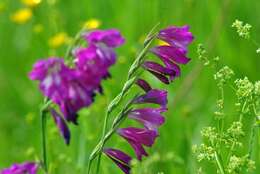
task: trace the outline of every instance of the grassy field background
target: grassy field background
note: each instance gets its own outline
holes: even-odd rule
[[[251,37],[260,42],[259,36],[260,26],[260,1],[254,0],[128,0],[44,0],[32,9],[32,18],[24,24],[17,24],[9,18],[19,9],[26,6],[18,0],[0,0],[0,168],[8,166],[12,163],[27,160],[39,159],[41,152],[40,119],[38,114],[39,106],[43,99],[35,83],[28,79],[28,73],[37,59],[52,56],[63,56],[68,45],[64,44],[56,48],[51,48],[48,43],[50,38],[62,31],[72,38],[86,21],[93,18],[100,20],[102,29],[117,28],[121,30],[126,39],[126,44],[117,50],[119,56],[118,62],[111,70],[112,78],[103,83],[105,95],[96,97],[96,101],[90,108],[82,110],[80,118],[80,125],[76,127],[71,124],[72,134],[71,146],[67,147],[59,136],[52,120],[48,120],[48,148],[51,172],[55,174],[63,173],[67,174],[81,173],[86,165],[88,156],[100,137],[104,114],[104,109],[108,102],[119,92],[126,77],[127,71],[141,47],[141,40],[156,23],[160,22],[162,27],[169,25],[180,25],[189,24],[196,39],[190,47],[189,55],[192,59],[191,63],[183,68],[183,75],[172,84],[166,87],[158,82],[153,82],[158,86],[169,89],[169,110],[166,115],[167,122],[160,130],[161,136],[157,141],[155,146],[148,151],[151,155],[146,164],[153,174],[160,172],[167,174],[194,174],[199,167],[191,151],[192,144],[201,142],[199,131],[203,127],[214,123],[213,115],[217,93],[217,88],[213,79],[213,72],[209,69],[201,68],[196,52],[197,43],[203,43],[208,51],[210,57],[220,56],[222,63],[231,67],[236,73],[236,77],[248,76],[252,81],[259,80],[260,56],[256,54],[256,46],[250,41],[238,38],[237,33],[230,26],[236,18],[253,25]],[[119,169],[108,158],[103,158],[101,174],[120,173]],[[123,140],[114,136],[109,145],[130,149]],[[254,173],[260,173],[260,153],[257,149],[254,154],[257,161],[257,169]],[[206,165],[206,173],[217,173],[212,166]],[[233,102],[234,95],[227,93],[226,103]],[[229,120],[236,119],[232,116]]]

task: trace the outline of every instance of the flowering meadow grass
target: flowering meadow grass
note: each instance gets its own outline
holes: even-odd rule
[[[260,78],[260,40],[258,34],[260,30],[260,1],[254,0],[245,1],[227,0],[216,1],[196,0],[62,0],[0,0],[0,174],[23,174],[24,168],[34,174],[38,168],[38,173],[61,174],[69,174],[100,173],[104,174],[129,172],[137,174],[213,174],[245,173],[256,174],[260,173]],[[110,116],[104,133],[103,128],[106,116]],[[174,66],[168,58],[174,58]],[[68,91],[75,92],[72,98]],[[118,100],[111,102],[119,94]],[[181,67],[181,75],[178,68],[176,64]],[[121,97],[123,102],[116,103]],[[23,163],[27,161],[37,163]]]

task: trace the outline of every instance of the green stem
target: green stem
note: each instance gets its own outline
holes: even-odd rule
[[[251,134],[249,142],[249,159],[253,158],[252,157],[252,154],[253,150],[254,142],[256,134],[256,130],[257,126],[256,124],[258,120],[257,116],[258,116],[256,109],[256,107],[254,103],[252,106],[254,112],[255,118],[255,120],[252,126],[251,130]]]
[[[45,174],[48,174],[48,170],[47,157],[47,153],[46,136],[46,129],[47,115],[49,106],[52,104],[51,100],[47,99],[49,98],[44,98],[44,102],[43,105],[40,110],[41,124],[42,140],[42,162],[43,168],[45,172]]]
[[[219,167],[220,174],[225,174],[225,172],[223,166],[217,153],[216,151],[214,155],[215,155],[215,158],[217,163],[218,169]]]
[[[134,98],[134,99],[127,103],[125,106],[115,118],[113,122],[112,126],[109,131],[105,134],[103,139],[100,140],[100,141],[94,149],[91,154],[90,157],[88,165],[88,174],[90,173],[92,163],[94,159],[98,156],[98,159],[102,154],[103,148],[105,144],[118,128],[123,121],[125,117],[128,113],[135,97]],[[98,167],[99,167],[98,165],[100,165],[100,161],[98,161],[97,166]],[[97,167],[97,171],[95,172],[99,172],[99,170]]]
[[[250,159],[252,158],[252,154],[253,150],[255,137],[256,133],[255,134],[256,130],[255,132],[256,127],[254,124],[253,127],[251,129],[251,134],[249,142],[249,154],[248,152],[249,156],[249,160]]]
[[[40,114],[41,116],[41,121],[42,137],[42,154],[43,164],[43,168],[46,174],[48,173],[47,155],[46,140],[46,120],[47,122],[46,117],[47,111],[45,110],[41,110]]]
[[[104,143],[104,139],[106,132],[109,115],[109,112],[107,112],[106,115],[103,127],[102,137],[102,141],[101,150],[103,149]],[[99,172],[99,168],[101,160],[102,152],[100,152],[98,156],[97,166],[96,170],[96,174],[100,173]]]

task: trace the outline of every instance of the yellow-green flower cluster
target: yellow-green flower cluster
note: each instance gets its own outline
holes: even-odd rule
[[[210,64],[210,62],[206,54],[207,54],[207,53],[203,45],[201,44],[199,44],[197,48],[197,52],[199,60],[201,60],[203,62],[204,66],[206,66]]]
[[[214,73],[214,78],[217,82],[219,86],[224,84],[228,82],[233,77],[234,73],[232,69],[227,66],[225,66],[219,70],[215,75]]]
[[[252,27],[251,25],[247,23],[245,25],[242,21],[238,20],[235,20],[235,21],[232,25],[233,28],[236,28],[237,32],[238,33],[240,37],[247,39],[251,38],[250,37],[250,30]]]
[[[249,159],[248,155],[247,155],[240,157],[234,155],[232,156],[231,157],[229,163],[227,167],[227,172],[232,174],[234,173],[238,173],[242,172],[243,168],[246,168],[247,171],[253,171],[255,168],[255,162]]]
[[[249,80],[246,76],[244,79],[237,79],[235,82],[236,87],[237,85],[237,89],[236,93],[239,99],[248,98],[249,98],[253,95],[254,89],[254,84],[251,82]]]

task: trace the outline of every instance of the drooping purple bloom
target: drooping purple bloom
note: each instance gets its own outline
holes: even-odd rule
[[[181,27],[171,26],[165,29],[159,31],[158,38],[166,42],[175,47],[181,48],[185,50],[186,50],[188,45],[192,42],[194,38],[192,34],[189,30],[189,26],[186,25]]]
[[[31,80],[39,80],[40,82],[39,86],[44,95],[46,96],[54,102],[56,103],[60,103],[60,101],[64,98],[64,94],[66,94],[67,90],[68,82],[72,75],[71,74],[71,70],[64,64],[64,60],[60,58],[49,58],[47,59],[39,60],[34,64],[33,69],[30,73],[29,76]]]
[[[125,153],[121,151],[116,149],[111,149],[112,148],[108,149],[105,149],[103,150],[106,155],[115,162],[118,167],[126,174],[130,174],[131,166],[130,168],[131,157],[126,154]]]
[[[51,109],[51,113],[56,124],[60,132],[64,139],[66,144],[68,145],[70,142],[70,132],[65,120],[63,118],[58,112],[53,109]]]
[[[98,44],[102,43],[106,45],[108,47],[113,47],[111,48],[117,47],[121,45],[125,42],[125,40],[122,36],[120,32],[116,29],[110,29],[108,30],[97,30],[90,33],[85,34],[85,39],[91,44]]]
[[[110,54],[108,51],[106,55],[104,58],[103,56],[98,54],[98,50],[96,46],[92,45],[87,48],[81,48],[75,51],[76,61],[76,65],[79,70],[79,74],[81,81],[82,81],[87,84],[91,85],[92,90],[95,91],[102,92],[101,82],[103,78],[104,79],[105,79],[110,76],[109,71],[110,66],[115,63],[116,56],[113,50]]]
[[[176,63],[181,64],[187,64],[190,60],[190,59],[186,57],[186,55],[187,51],[183,49],[170,46],[157,46],[150,50],[159,57],[165,60]]]
[[[138,159],[141,160],[142,158],[142,156],[148,156],[143,146],[151,147],[154,143],[155,140],[157,136],[157,132],[153,130],[144,129],[140,128],[129,127],[127,128],[122,128],[117,130],[117,133],[129,142],[129,143],[133,148],[135,152]]]
[[[143,79],[138,79],[136,82],[136,84],[140,87],[146,92],[150,91],[152,89],[149,83]]]
[[[116,54],[114,48],[119,46],[124,43],[124,39],[121,35],[119,31],[114,29],[109,30],[98,30],[88,33],[84,36],[88,44],[88,48],[79,48],[74,51],[76,66],[80,70],[81,74],[81,79],[87,83],[92,84],[94,90],[103,91],[100,84],[102,79],[104,79],[110,76],[109,72],[109,68],[116,62]]]
[[[161,106],[162,108],[166,108],[167,102],[167,91],[163,90],[155,89],[153,89],[144,94],[140,96],[135,99],[134,103],[138,104],[149,103],[157,104]]]
[[[149,130],[153,130],[157,132],[158,127],[162,125],[165,121],[164,117],[161,114],[161,113],[166,111],[166,109],[156,108],[142,108],[140,109],[136,109],[131,111],[128,115],[129,118],[134,119],[141,123],[145,126],[145,128]]]
[[[21,164],[14,164],[10,167],[2,170],[1,172],[0,170],[0,174],[36,174],[39,166],[40,165],[34,162],[25,162]]]
[[[98,70],[101,72],[95,73],[102,77],[104,77],[104,72],[108,73],[107,72],[109,67],[115,63],[116,61],[116,54],[113,48],[105,46],[106,45],[101,46],[97,46],[93,44],[86,48],[79,48],[74,51],[74,54],[76,58],[76,63],[77,67],[81,70],[87,71],[93,73]],[[94,70],[96,71],[92,72],[94,69],[92,68],[97,68]]]
[[[77,112],[82,108],[88,106],[93,102],[93,98],[94,94],[93,87],[91,83],[83,83],[81,79],[81,74],[79,71],[70,68],[65,65],[63,59],[57,58],[48,58],[50,59],[40,60],[35,64],[33,69],[29,75],[32,80],[39,80],[40,82],[39,86],[44,95],[60,106],[60,108],[66,120],[70,121],[76,124],[77,122]],[[93,79],[96,77],[92,77]]]
[[[177,73],[174,69],[171,69],[163,66],[155,62],[149,61],[145,61],[143,64],[144,69],[148,70],[148,71],[154,75],[161,81],[166,84],[169,84],[175,77]],[[171,77],[170,78],[170,80],[169,80],[167,76]]]
[[[59,103],[58,103],[60,106],[60,108],[65,117],[67,121],[70,121],[76,124],[77,124],[77,116],[78,118],[77,112],[84,107],[86,107],[93,103],[94,99],[95,93],[92,89],[92,88],[91,84],[85,83],[82,81],[81,80],[79,76],[78,78],[76,74],[73,78],[71,78],[68,84],[66,93],[66,97]]]
[[[83,61],[79,59],[84,59],[83,62],[87,59],[92,59],[93,61],[93,57],[97,58],[103,65],[107,66],[106,69],[110,66],[114,64],[116,60],[116,54],[114,50],[114,48],[118,47],[124,43],[125,41],[121,34],[118,30],[114,29],[110,29],[108,30],[97,30],[90,33],[85,33],[84,37],[88,43],[88,48],[82,49],[81,49],[79,53],[76,54],[77,59],[76,60],[77,62],[81,62]],[[97,68],[99,70],[103,71],[102,66]]]

